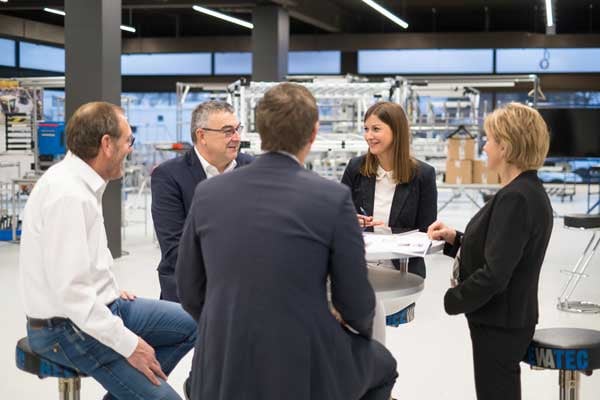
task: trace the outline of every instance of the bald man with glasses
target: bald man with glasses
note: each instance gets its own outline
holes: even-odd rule
[[[155,229],[161,250],[161,258],[158,268],[159,279],[161,290],[160,299],[179,302],[174,275],[178,252],[178,247],[185,220],[189,212],[196,186],[199,182],[230,171],[250,163],[254,158],[239,152],[240,143],[243,127],[239,122],[231,105],[220,101],[209,101],[199,104],[192,113],[191,130],[191,137],[194,147],[182,156],[167,161],[156,167],[152,174],[151,188],[152,192],[152,215]]]

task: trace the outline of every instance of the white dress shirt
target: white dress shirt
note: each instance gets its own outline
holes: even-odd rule
[[[375,186],[374,197],[373,220],[378,221],[383,221],[384,226],[374,226],[374,233],[391,234],[392,232],[389,226],[388,227],[392,203],[396,187],[396,184],[393,179],[393,171],[385,171],[380,165],[378,167]],[[382,260],[375,263],[369,263],[370,266],[374,266],[394,268],[393,263],[389,260]]]
[[[217,168],[211,164],[203,157],[201,155],[195,145],[194,150],[201,163],[206,175],[207,179],[209,179],[220,174]],[[224,170],[223,173],[229,172],[233,170],[237,166],[237,162],[234,158],[227,166]]]
[[[113,315],[107,306],[120,296],[120,289],[111,270],[113,259],[108,248],[102,210],[102,196],[107,184],[89,165],[69,151],[64,159],[49,169],[35,185],[25,207],[20,248],[20,288],[25,311],[28,317],[44,319],[55,317],[69,318],[78,328],[125,357],[129,357],[137,347],[138,336],[125,327],[121,318]]]

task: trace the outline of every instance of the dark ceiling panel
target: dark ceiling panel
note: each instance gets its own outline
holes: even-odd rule
[[[305,8],[307,15],[314,15],[315,4],[323,4],[322,10],[339,10],[339,13],[331,14],[340,20],[338,25],[343,33],[396,33],[411,32],[415,33],[436,32],[506,32],[510,31],[540,33],[545,33],[545,17],[544,0],[376,0],[381,4],[409,23],[409,27],[406,31],[385,18],[359,0],[274,0],[278,3],[294,4],[293,9],[301,11]],[[258,0],[123,0],[123,23],[134,25],[139,31],[133,36],[148,37],[174,37],[247,35],[249,31],[245,28],[194,12],[190,6],[196,2],[250,22],[252,9]],[[600,0],[555,0],[555,18],[557,22],[557,33],[600,33]],[[0,13],[55,25],[63,25],[63,18],[40,10],[45,6],[63,8],[64,0],[9,0],[9,3],[0,3]],[[308,17],[304,22],[291,17],[291,34],[312,34],[325,33],[326,26],[316,27]]]

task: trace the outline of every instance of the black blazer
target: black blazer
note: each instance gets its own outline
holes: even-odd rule
[[[174,274],[177,258],[179,242],[186,217],[190,209],[195,189],[198,183],[206,179],[205,171],[193,148],[183,155],[164,162],[157,166],[152,173],[151,182],[152,203],[151,209],[154,226],[161,251],[161,259],[158,266],[159,277],[161,285],[161,299],[173,301],[178,301],[175,284]],[[237,163],[236,168],[246,165],[253,160],[252,156],[240,153],[236,159]]]
[[[394,233],[412,229],[427,230],[428,226],[437,219],[437,191],[435,175],[435,169],[428,164],[417,160],[417,167],[415,175],[409,183],[396,185],[388,223]],[[360,169],[366,157],[362,155],[351,159],[346,168],[341,182],[351,188],[353,201],[358,214],[361,207],[366,211],[368,215],[373,215],[375,186],[376,178],[362,175]],[[425,277],[425,264],[423,258],[412,258],[409,262],[409,271]]]
[[[534,326],[538,320],[538,286],[539,276],[553,226],[553,215],[550,201],[535,170],[524,172],[500,190],[496,194],[471,220],[467,226],[464,235],[459,234],[454,246],[446,246],[445,253],[454,256],[460,246],[460,283],[446,292],[444,299],[445,310],[450,314],[465,313],[469,321],[504,328],[520,328]]]
[[[378,343],[366,338],[371,334],[375,297],[367,278],[363,242],[348,189],[305,169],[289,156],[267,152],[247,167],[205,181],[198,185],[181,240],[176,273],[181,305],[198,321],[199,339],[196,343],[192,371],[193,399],[298,400],[317,399],[342,400],[362,398],[376,376],[378,386],[384,381],[382,372],[395,375],[395,363],[388,351]],[[346,332],[329,312],[326,281],[330,276],[332,301],[344,319],[361,334]]]

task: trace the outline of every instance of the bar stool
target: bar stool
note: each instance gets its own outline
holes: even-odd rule
[[[597,234],[600,230],[600,215],[576,214],[573,214],[564,216],[564,223],[565,227],[578,229],[588,231],[592,231],[592,235],[585,248],[584,251],[571,271],[562,270],[560,271],[568,274],[569,278],[565,286],[558,299],[557,308],[563,311],[582,313],[596,313],[600,312],[600,305],[585,301],[572,301],[570,298],[580,281],[581,277],[588,277],[585,272],[591,260],[600,246],[600,235]]]
[[[41,379],[51,377],[55,377],[59,379],[59,400],[80,400],[80,395],[81,377],[87,376],[70,368],[66,367],[44,358],[33,352],[30,347],[28,342],[28,338],[24,337],[17,342],[16,351],[16,362],[17,368],[29,373],[36,375]]]
[[[590,376],[594,370],[600,368],[600,331],[574,328],[552,328],[536,330],[524,360],[528,364],[534,369],[544,369],[559,370],[559,380],[560,400],[579,400],[579,383],[581,373]]]

